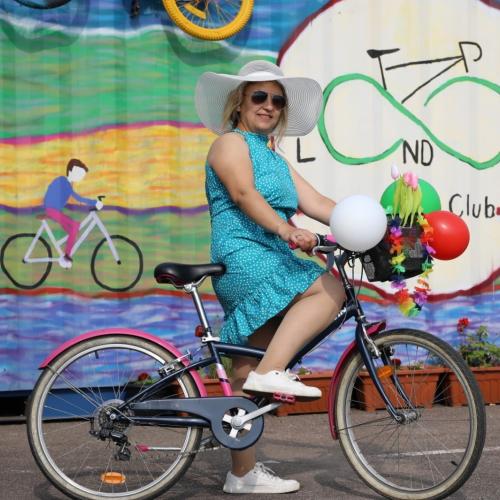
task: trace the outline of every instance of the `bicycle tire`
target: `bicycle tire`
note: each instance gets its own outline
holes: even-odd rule
[[[42,10],[47,10],[57,8],[69,3],[70,0],[41,0],[37,1],[25,0],[16,0],[16,2],[24,6],[35,9]]]
[[[105,412],[146,387],[146,383],[135,382],[146,369],[155,378],[160,376],[158,370],[176,358],[155,343],[128,335],[112,334],[84,341],[69,348],[58,356],[42,373],[29,399],[27,410],[27,430],[29,443],[35,460],[46,477],[60,490],[73,498],[97,500],[105,498],[119,498],[130,500],[155,498],[174,485],[190,466],[200,445],[202,429],[194,427],[169,427],[149,425],[135,425],[130,422],[114,425]],[[160,397],[201,397],[192,375],[185,372],[169,386],[171,391],[153,395],[154,400]],[[125,433],[129,444],[130,458],[124,461],[117,456],[120,446],[109,437],[101,438],[90,432],[103,429]],[[121,474],[122,483],[114,484],[110,481],[113,474]]]
[[[8,238],[0,250],[0,264],[1,268],[10,281],[17,287],[23,289],[34,289],[38,287],[45,281],[51,270],[52,266],[52,262],[29,263],[30,269],[38,268],[41,269],[41,276],[35,278],[35,280],[30,279],[29,283],[21,282],[19,277],[15,276],[13,270],[8,271],[9,264],[6,262],[10,259],[7,254],[9,246],[13,247],[16,239],[27,238],[26,244],[22,243],[20,247],[24,249],[24,252],[28,249],[31,242],[37,235],[34,233],[19,233]],[[52,256],[51,246],[40,236],[33,250],[32,254],[38,255],[40,253],[45,258],[46,256],[49,260]],[[20,261],[27,265],[23,260],[24,254]],[[28,276],[33,278],[33,272]],[[37,244],[41,242],[41,247]]]
[[[137,258],[137,270],[132,269],[131,276],[123,277],[125,272],[122,272],[128,264],[129,255],[125,256],[125,266],[119,268],[107,269],[108,275],[113,272],[121,275],[120,280],[124,279],[124,283],[115,286],[105,283],[103,277],[99,277],[100,272],[97,271],[97,263],[99,259],[99,251],[103,245],[108,241],[104,237],[96,246],[93,252],[90,265],[92,277],[99,286],[106,290],[114,292],[123,292],[132,288],[137,284],[141,277],[143,272],[143,255],[138,245],[133,240],[121,235],[111,235],[110,237],[114,242],[116,247],[118,240],[126,244],[125,249],[130,246],[126,253],[132,249],[132,258]],[[121,266],[124,253],[120,254],[120,262],[116,263]],[[109,255],[113,256],[110,249]],[[114,264],[117,262],[113,260]]]
[[[226,18],[221,16],[220,24],[210,25],[208,24],[204,26],[201,15],[205,15],[207,19],[214,21],[215,18],[210,11],[208,15],[203,11],[199,11],[201,16],[192,13],[198,10],[190,0],[163,0],[164,7],[170,16],[172,20],[180,29],[193,36],[201,39],[213,41],[225,39],[234,35],[244,28],[251,16],[253,9],[254,0],[239,0],[239,7],[231,13],[225,13]],[[215,12],[220,9],[220,3],[214,7]],[[207,2],[206,9],[210,8],[210,2]],[[199,25],[194,21],[198,19]],[[237,2],[230,2],[233,4]]]
[[[373,338],[379,349],[392,349],[403,366],[411,360],[420,362],[409,370],[399,367],[395,372],[402,383],[415,408],[418,418],[405,424],[398,424],[387,412],[380,398],[380,411],[364,411],[362,405],[368,401],[368,394],[361,382],[365,374],[360,353],[354,353],[347,361],[341,375],[338,393],[335,399],[335,422],[342,450],[348,461],[363,481],[380,494],[392,499],[421,500],[445,498],[462,486],[474,470],[480,458],[485,438],[486,426],[484,405],[476,381],[460,356],[452,347],[429,333],[408,329],[398,329],[381,333]],[[462,406],[449,406],[449,386],[447,380],[450,372],[456,376],[468,405]],[[418,374],[426,379],[434,378],[436,389],[434,396],[424,409]],[[388,378],[381,379],[392,402],[400,408],[408,408]],[[433,368],[424,371],[416,368]]]

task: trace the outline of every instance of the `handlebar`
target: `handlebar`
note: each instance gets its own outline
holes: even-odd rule
[[[98,195],[97,198],[97,200],[101,201],[107,196],[105,195]],[[90,212],[95,211],[99,211],[94,207],[93,207],[89,209]]]
[[[317,252],[318,253],[322,253],[326,254],[334,252],[334,251],[342,248],[334,239],[332,235],[327,235],[315,234],[317,241],[317,245],[313,247],[312,252],[315,256]],[[288,246],[293,250],[300,248],[295,244],[289,241]]]
[[[341,248],[335,240],[333,235],[322,235],[316,234],[318,241],[318,245],[313,248],[312,252],[313,254],[320,253],[325,253],[323,254],[331,253]]]

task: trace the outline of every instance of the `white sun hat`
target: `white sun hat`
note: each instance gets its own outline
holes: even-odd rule
[[[288,116],[288,123],[284,136],[302,136],[308,134],[315,126],[320,114],[322,106],[322,91],[319,83],[310,78],[302,77],[286,77],[278,66],[265,60],[256,60],[248,63],[242,67],[237,75],[210,72],[206,72],[201,75],[197,83],[195,93],[195,104],[197,112],[202,123],[216,134],[220,135],[230,130],[230,123],[224,128],[222,123],[224,107],[231,91],[235,89],[243,82],[278,81],[284,88],[287,96]]]

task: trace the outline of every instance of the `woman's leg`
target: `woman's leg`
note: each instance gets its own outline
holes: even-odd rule
[[[234,395],[245,395],[241,389],[250,371],[255,369],[258,363],[258,359],[246,357],[234,357],[232,361],[232,386]],[[241,451],[231,450],[232,468],[231,472],[236,476],[241,477],[254,468],[256,461],[255,445]],[[281,318],[272,318],[262,327],[249,337],[249,345],[264,349],[268,346],[271,339],[279,325]]]
[[[306,343],[323,330],[334,320],[345,300],[345,292],[342,285],[333,275],[324,273],[306,291],[295,298],[287,309],[285,315],[270,342],[265,355],[256,368],[257,373],[264,374],[272,370],[284,370],[291,359]]]

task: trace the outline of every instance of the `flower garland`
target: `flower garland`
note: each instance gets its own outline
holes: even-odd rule
[[[420,226],[421,232],[419,239],[422,245],[423,253],[422,273],[419,276],[413,294],[410,294],[404,278],[405,268],[404,263],[406,256],[403,239],[403,233],[401,227],[401,219],[396,216],[389,223],[390,228],[388,238],[390,245],[390,254],[394,256],[390,258],[390,263],[395,274],[391,284],[391,286],[397,290],[395,297],[401,311],[405,316],[412,317],[417,315],[422,308],[423,304],[427,302],[430,289],[427,279],[432,270],[433,265],[432,260],[432,256],[435,252],[431,245],[433,229],[423,215],[419,214],[417,217],[417,222]]]

